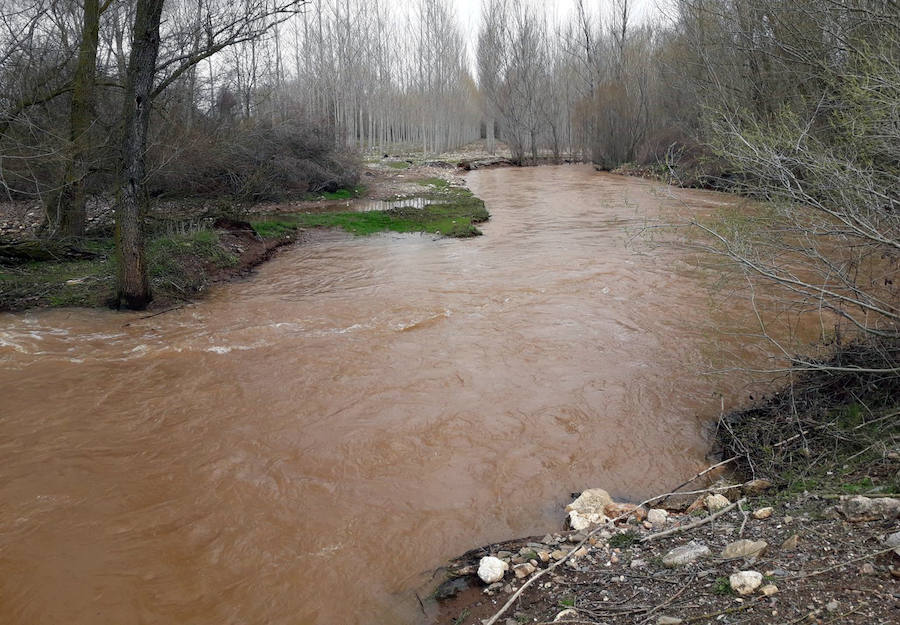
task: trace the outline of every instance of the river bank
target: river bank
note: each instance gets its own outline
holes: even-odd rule
[[[483,203],[466,189],[464,180],[449,162],[416,164],[387,158],[368,167],[365,173],[366,186],[289,202],[233,206],[226,202],[162,202],[155,204],[148,218],[147,257],[154,300],[150,311],[167,308],[200,295],[209,285],[239,278],[270,258],[277,248],[303,240],[305,231],[312,228],[340,228],[360,236],[386,231],[427,233],[462,239],[482,234],[476,225],[490,219]],[[0,204],[0,311],[18,311],[34,308],[81,306],[106,307],[115,283],[115,262],[111,202],[92,202],[89,213],[90,233],[88,239],[71,243],[40,240],[40,209],[26,204]]]
[[[848,345],[837,351],[824,370],[797,374],[794,384],[720,420],[715,439],[727,459],[674,490],[638,504],[615,504],[603,490],[588,490],[559,514],[569,513],[568,530],[488,545],[455,558],[444,572],[448,579],[433,591],[439,606],[428,622],[459,625],[566,622],[583,624],[776,623],[894,623],[900,610],[900,418],[900,378],[870,371],[900,355],[900,345]]]

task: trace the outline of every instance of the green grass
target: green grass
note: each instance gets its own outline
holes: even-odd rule
[[[390,161],[384,164],[392,169],[403,170],[410,168],[410,163],[403,161]]]
[[[0,309],[16,309],[33,306],[65,307],[70,306],[101,306],[113,286],[115,267],[112,257],[113,248],[111,242],[99,240],[86,242],[84,248],[100,255],[96,259],[58,262],[52,261],[34,261],[20,265],[0,267]]]
[[[433,187],[446,190],[450,188],[450,184],[449,181],[436,177],[426,178],[415,181],[418,185],[426,187]]]
[[[345,188],[332,192],[324,192],[319,196],[327,200],[343,200],[355,198],[361,196],[365,191],[365,186],[357,186],[349,189]]]
[[[259,236],[264,239],[280,238],[286,235],[292,234],[301,227],[297,221],[259,221],[253,222],[252,226]]]
[[[617,548],[627,548],[632,546],[638,542],[639,536],[632,530],[627,530],[627,531],[614,534],[609,540],[610,547]]]
[[[464,189],[454,189],[428,197],[435,203],[420,209],[404,207],[381,211],[302,214],[293,216],[292,221],[254,222],[254,227],[261,236],[275,236],[300,227],[340,228],[355,235],[367,235],[389,231],[405,233],[418,232],[437,234],[449,237],[462,238],[477,236],[481,234],[476,225],[490,219],[483,202]]]
[[[201,230],[191,234],[162,237],[151,240],[147,246],[146,255],[151,288],[156,296],[184,297],[199,291],[209,283],[210,271],[236,266],[238,258],[220,246],[217,233],[210,230]]]
[[[717,577],[714,583],[713,590],[714,594],[722,596],[730,596],[735,594],[731,586],[729,578],[725,577]]]

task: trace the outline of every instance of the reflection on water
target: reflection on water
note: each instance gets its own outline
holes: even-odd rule
[[[422,209],[434,202],[422,197],[407,198],[387,201],[388,200],[358,200],[351,205],[353,209],[360,212],[377,211],[381,211],[398,208],[409,208]]]
[[[475,172],[468,181],[493,214],[481,238],[463,241],[393,234],[364,238],[322,232],[311,242],[283,252],[249,280],[218,288],[204,301],[155,318],[76,309],[0,317],[0,623],[91,625],[132,623],[197,625],[411,623],[421,615],[412,592],[440,562],[481,543],[558,528],[566,494],[595,485],[634,499],[677,483],[705,464],[704,424],[741,394],[741,380],[698,376],[710,356],[725,351],[751,355],[742,339],[716,333],[719,326],[751,321],[745,302],[717,305],[705,288],[716,272],[693,268],[679,251],[638,249],[625,244],[644,218],[668,210],[707,212],[732,199],[711,193],[671,191],[643,181],[598,174],[585,166]]]

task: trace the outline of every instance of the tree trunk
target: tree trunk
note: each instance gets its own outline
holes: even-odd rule
[[[119,176],[119,191],[116,206],[116,242],[118,261],[117,305],[132,309],[145,309],[151,298],[147,269],[145,261],[142,225],[142,214],[146,198],[145,182],[146,170],[145,159],[146,141],[151,109],[151,95],[155,74],[155,66],[160,43],[159,28],[164,0],[137,0],[133,42],[130,56],[123,110],[124,133],[122,143],[122,158]]]
[[[70,123],[68,152],[62,180],[59,189],[48,206],[47,215],[51,227],[66,237],[82,237],[86,228],[86,180],[90,171],[91,130],[94,120],[95,86],[96,63],[98,46],[100,13],[99,0],[84,0],[82,37],[79,49],[78,60],[73,82],[73,91],[70,109]]]

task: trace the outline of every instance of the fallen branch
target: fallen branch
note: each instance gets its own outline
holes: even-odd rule
[[[671,493],[665,496],[666,499],[673,494],[685,494],[683,493],[677,493],[680,489],[714,470],[732,462],[741,457],[739,456],[734,456],[711,466],[702,471],[673,489]]]
[[[643,537],[638,542],[643,543],[687,531],[706,524],[722,516],[747,501],[743,498],[712,514],[687,525],[677,527]]]

